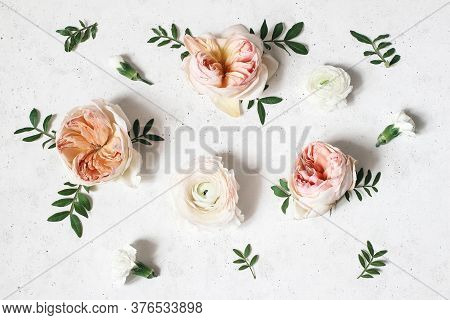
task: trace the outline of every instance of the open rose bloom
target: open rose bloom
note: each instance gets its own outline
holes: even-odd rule
[[[231,116],[236,117],[240,116],[240,100],[250,100],[258,98],[262,93],[269,78],[274,74],[278,67],[278,62],[270,56],[263,53],[263,41],[258,37],[249,33],[248,29],[242,25],[236,25],[227,29],[221,34],[217,36],[206,34],[199,37],[185,36],[184,42],[190,55],[183,60],[183,68],[189,81],[197,92],[209,96],[217,107]]]
[[[353,189],[356,179],[355,160],[350,156],[344,154],[337,148],[322,142],[313,142],[304,148],[296,161],[294,170],[288,182],[289,188],[295,203],[295,209],[294,216],[299,219],[314,217],[320,216],[331,210],[337,201],[344,195],[346,191]]]
[[[172,196],[177,213],[178,213],[190,223],[204,229],[208,229],[224,227],[230,224],[239,225],[244,219],[239,208],[237,208],[239,186],[234,176],[234,171],[224,168],[220,157],[198,157],[191,167],[192,171],[185,174],[178,174],[175,181],[176,185],[173,189]]]
[[[110,104],[103,100],[96,100],[89,105],[72,109],[64,119],[56,137],[57,149],[66,166],[73,174],[75,182],[84,185],[93,185],[114,180],[120,180],[131,186],[137,186],[140,181],[139,172],[142,160],[141,155],[133,147],[128,132],[130,124],[127,118],[119,106]]]

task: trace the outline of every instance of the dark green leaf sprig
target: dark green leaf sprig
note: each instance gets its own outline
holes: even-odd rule
[[[260,29],[260,37],[263,41],[264,47],[268,50],[272,49],[271,43],[285,51],[290,55],[290,53],[287,49],[286,46],[290,49],[295,53],[303,55],[307,55],[308,51],[307,47],[303,44],[292,40],[299,35],[303,29],[304,25],[304,22],[299,22],[293,25],[286,33],[283,39],[279,39],[284,30],[284,24],[281,22],[275,25],[272,35],[270,39],[266,39],[268,32],[268,27],[265,19]],[[255,32],[250,28],[250,33],[254,34]]]
[[[152,28],[153,33],[154,31],[154,36],[149,39],[146,43],[154,43],[160,40],[163,40],[157,44],[158,48],[172,43],[173,44],[169,47],[174,49],[178,49],[185,46],[183,42],[179,38],[179,34],[180,34],[176,25],[172,23],[171,28],[171,37],[169,34],[163,27],[159,26],[156,28]],[[183,51],[180,56],[182,60],[189,55],[189,51]],[[186,27],[185,34],[192,36],[190,29]]]
[[[50,132],[50,125],[53,115],[51,114],[46,117],[45,118],[42,125],[42,129],[38,128],[40,121],[40,113],[37,109],[33,108],[29,115],[29,117],[32,127],[26,127],[16,130],[13,134],[19,134],[32,131],[37,131],[38,133],[21,139],[26,142],[32,142],[37,140],[45,136],[49,138],[42,143],[42,149],[49,143],[48,149],[55,148],[56,131],[52,130]]]
[[[251,100],[249,101],[247,109],[251,109],[254,105],[256,101],[257,107],[257,109],[259,117],[261,124],[264,124],[265,122],[266,115],[265,104],[276,104],[280,103],[283,99],[279,97],[273,96],[266,96],[268,97],[258,98],[255,100]],[[265,91],[268,87],[268,86],[267,84],[264,89]]]
[[[149,133],[153,125],[154,121],[154,119],[150,119],[146,124],[143,129],[142,133],[140,135],[140,124],[138,119],[136,119],[133,124],[132,131],[134,137],[131,139],[132,143],[140,143],[146,145],[152,145],[151,141],[157,142],[160,141],[164,141],[164,138],[161,137],[155,134],[151,134]],[[131,138],[131,132],[127,133],[129,134]]]
[[[375,192],[379,192],[376,186],[379,181],[381,177],[381,172],[378,172],[375,176],[372,182],[371,183],[372,177],[372,173],[369,169],[366,174],[365,179],[364,176],[364,170],[362,167],[357,173],[357,175],[354,189],[350,190],[345,193],[345,197],[349,202],[350,200],[350,196],[352,191],[354,192],[359,200],[362,201],[363,198],[361,193],[358,189],[363,189],[371,198],[372,196],[370,189],[371,190]],[[363,179],[364,178],[364,183],[362,185],[361,183]]]
[[[92,206],[90,198],[87,194],[82,192],[83,188],[88,194],[92,187],[80,185],[73,184],[69,182],[63,184],[70,187],[59,191],[58,194],[64,196],[69,196],[73,195],[72,197],[62,198],[52,203],[53,206],[60,207],[65,207],[70,206],[67,210],[56,213],[49,217],[46,221],[52,222],[56,222],[61,221],[70,216],[71,227],[79,238],[81,238],[83,231],[83,227],[80,219],[76,213],[88,219],[88,212],[92,210]]]
[[[367,241],[367,250],[361,250],[361,254],[358,254],[359,261],[364,270],[361,273],[356,279],[363,278],[372,278],[376,275],[380,275],[380,267],[385,267],[385,261],[381,260],[374,260],[381,257],[387,253],[387,250],[382,250],[375,253],[374,249],[370,241]]]
[[[284,179],[280,179],[279,181],[280,185],[278,186],[273,186],[271,187],[276,197],[286,198],[283,202],[281,208],[282,212],[285,214],[287,209],[289,205],[289,201],[291,196],[287,181]]]
[[[387,68],[393,65],[399,61],[401,57],[400,55],[395,55],[395,48],[391,48],[383,53],[380,50],[384,49],[391,46],[393,43],[386,41],[378,42],[387,38],[391,35],[387,34],[380,35],[373,40],[366,36],[362,34],[358,33],[354,31],[350,31],[351,35],[357,39],[358,41],[372,46],[372,50],[366,51],[364,52],[364,56],[368,56],[377,55],[380,59],[374,59],[369,62],[376,65],[384,63],[385,67]],[[389,62],[387,58],[388,58],[393,55]]]
[[[68,52],[73,51],[77,46],[79,44],[86,41],[91,37],[95,40],[98,29],[98,25],[97,23],[87,26],[83,21],[79,20],[81,27],[82,28],[78,28],[74,26],[68,26],[63,29],[57,30],[56,32],[63,36],[66,36],[67,38],[64,44],[65,51]]]
[[[259,255],[254,255],[250,260],[250,255],[252,251],[252,247],[249,243],[245,248],[244,252],[241,251],[237,249],[233,249],[234,253],[240,258],[232,262],[236,264],[241,264],[241,265],[238,270],[241,271],[246,269],[250,269],[254,279],[256,279],[256,275],[253,267],[257,262],[259,259]]]

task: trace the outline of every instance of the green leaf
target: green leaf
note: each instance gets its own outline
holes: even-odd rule
[[[160,26],[158,27],[160,32],[161,32],[162,35],[167,36],[168,35],[167,32],[163,27]]]
[[[72,26],[68,26],[64,28],[66,29],[64,30],[72,31],[72,32],[80,30],[76,27]]]
[[[374,255],[374,258],[376,258],[380,257],[384,255],[389,251],[386,250],[382,250],[378,252]]]
[[[377,188],[372,186],[373,191],[378,192],[378,189]]]
[[[70,217],[71,225],[72,228],[78,237],[81,238],[83,230],[81,221],[80,220],[77,215],[72,214]]]
[[[144,139],[140,139],[142,138],[136,140],[138,141],[138,142],[145,145],[152,145],[152,144],[151,142]]]
[[[364,56],[368,56],[376,54],[376,52],[370,51],[364,51]]]
[[[364,181],[364,185],[367,185],[370,181],[372,177],[372,174],[370,170],[368,170]]]
[[[259,259],[259,255],[255,255],[251,260],[250,262],[250,266],[252,266],[256,264]]]
[[[136,119],[133,124],[132,130],[133,130],[134,137],[138,137],[139,135],[140,128],[140,124],[138,119]]]
[[[272,40],[274,40],[280,36],[282,34],[284,27],[282,22],[281,22],[277,24],[276,24],[274,28],[274,30],[272,34]]]
[[[285,199],[282,205],[281,209],[284,214],[286,214],[286,211],[289,205],[289,197]]]
[[[372,268],[373,269],[368,269],[365,271],[369,274],[374,275],[379,275],[380,273],[378,269]]]
[[[372,196],[369,189],[365,187],[363,188],[367,194],[371,197],[372,197]]]
[[[389,42],[382,42],[378,45],[377,49],[378,47],[378,50],[380,50],[389,46],[393,44]]]
[[[395,48],[392,48],[388,50],[383,54],[383,58],[386,58],[392,56],[395,52]]]
[[[380,60],[371,60],[370,63],[373,64],[377,65],[382,63],[384,61]]]
[[[287,32],[284,38],[285,41],[290,40],[298,36],[301,32],[304,26],[304,24],[303,22],[299,22],[299,23],[294,24]]]
[[[58,194],[65,196],[71,195],[77,192],[78,189],[76,188],[72,189],[65,189],[58,192]]]
[[[56,143],[54,143],[48,147],[48,149],[52,149],[56,147]]]
[[[152,141],[164,141],[164,138],[161,137],[157,135],[153,134],[148,134],[150,135],[146,135],[145,137]]]
[[[46,144],[53,140],[52,138],[51,138],[47,140],[42,143],[42,148],[44,149]]]
[[[60,207],[64,207],[70,205],[73,201],[73,199],[71,198],[62,198],[64,199],[60,199],[52,203],[52,206]]]
[[[37,140],[42,137],[42,133],[40,133],[38,134],[24,138],[23,137],[22,141],[27,142],[32,142]]]
[[[392,66],[393,65],[399,61],[401,57],[400,55],[395,55],[389,63],[389,66]]]
[[[241,264],[246,263],[246,261],[242,259],[238,259],[232,262],[236,264]]]
[[[283,99],[278,97],[272,96],[268,97],[266,97],[259,99],[260,102],[264,104],[275,104],[280,103]]]
[[[347,201],[349,202],[350,200],[350,194],[347,190],[344,195]]]
[[[96,36],[98,30],[97,23],[95,23],[90,30],[91,30],[91,34],[93,40],[94,38],[95,40]]]
[[[276,196],[281,197],[289,197],[290,195],[288,194],[280,188],[277,186],[272,186],[271,188]]]
[[[152,31],[159,36],[161,36],[161,34],[159,30],[155,28],[152,28]]]
[[[175,24],[172,24],[171,27],[171,32],[172,36],[174,39],[178,39],[178,30]]]
[[[151,38],[150,38],[147,43],[153,43],[159,40],[160,38],[160,36],[156,36]]]
[[[71,50],[71,38],[67,38],[64,44],[64,48],[66,52],[70,52]]]
[[[36,128],[39,123],[40,118],[40,114],[38,110],[34,108],[33,108],[31,112],[30,113],[29,118],[32,125],[32,126]]]
[[[359,184],[362,180],[364,176],[364,170],[363,168],[359,168],[361,169],[357,172],[356,183],[355,181],[355,186],[358,186]]]
[[[250,267],[248,265],[244,265],[242,266],[237,270],[241,271],[246,269]]]
[[[372,186],[375,186],[379,181],[381,176],[381,172],[378,172],[375,177],[373,181]]]
[[[49,115],[44,119],[43,124],[43,128],[45,132],[48,132],[50,121],[53,115]]]
[[[250,100],[248,104],[248,109],[252,108],[252,107],[254,104],[255,100]]]
[[[362,34],[358,33],[354,31],[350,31],[351,35],[354,37],[360,42],[367,44],[372,44],[370,38]]]
[[[147,135],[148,133],[151,129],[153,125],[154,121],[154,119],[150,119],[146,124],[144,127],[143,131],[143,135]]]
[[[90,211],[92,208],[91,202],[89,198],[86,194],[80,193],[78,193],[77,196],[78,200],[83,207]]]
[[[188,55],[189,57],[189,51],[183,51],[185,52],[181,53],[180,58],[181,56],[181,60],[184,60]]]
[[[81,42],[83,42],[87,41],[90,37],[90,29],[89,29],[85,30],[85,31],[81,39]]]
[[[56,32],[63,36],[70,36],[71,34],[72,33],[68,30],[64,29],[59,29],[61,30],[56,30]]]
[[[374,266],[378,267],[382,267],[386,265],[383,261],[372,261],[371,265]]]
[[[14,134],[18,134],[31,131],[35,129],[31,127],[24,127],[26,128],[22,128],[15,131]]]
[[[233,249],[234,253],[238,256],[243,259],[245,259],[245,256],[244,255],[241,251],[237,249]]]
[[[186,34],[192,36],[192,34],[189,28],[186,28],[185,33]]]
[[[172,48],[176,49],[181,48],[182,45],[180,44],[174,44],[169,48]]]
[[[364,269],[366,266],[364,258],[359,254],[358,256],[360,264],[361,264]]]
[[[289,41],[285,41],[286,45],[297,54],[306,55],[308,54],[308,49],[302,44],[297,42]]]
[[[271,50],[271,46],[268,44],[264,42],[263,43],[264,47],[268,50]]]
[[[267,35],[268,31],[268,29],[267,24],[265,18],[263,22],[263,23],[260,29],[260,37],[263,41]]]
[[[385,35],[380,35],[374,39],[374,42],[384,39],[388,38],[390,35],[388,34],[383,34]]]
[[[63,184],[67,186],[74,187],[78,185],[74,184],[73,184],[69,182],[67,182]]]
[[[369,274],[364,274],[366,275],[363,275],[360,277],[365,278],[373,278],[373,276]]]
[[[289,191],[289,189],[287,181],[283,179],[280,179],[279,181],[280,185],[285,191]]]
[[[88,218],[88,214],[85,208],[78,202],[74,202],[74,208],[76,212],[85,217]]]
[[[371,259],[371,257],[367,251],[363,250],[361,250],[362,253],[364,257],[367,261],[370,261]]]
[[[172,40],[165,40],[161,42],[157,45],[159,47],[169,44],[171,41]]]
[[[262,101],[258,101],[257,108],[259,117],[261,124],[264,124],[266,115],[266,112],[264,106],[261,102]]]
[[[370,241],[367,241],[367,247],[371,256],[375,255],[374,254],[374,250],[372,245]]]
[[[290,53],[286,48],[284,45],[279,42],[274,42],[274,44],[278,47],[282,49],[290,55]]]
[[[86,190],[85,191],[89,193],[92,187],[93,186],[84,186],[82,187]]]
[[[86,27],[85,23],[81,20],[79,20],[80,25],[84,28]]]
[[[354,189],[355,194],[356,194],[358,199],[360,200],[358,201],[362,201],[362,196],[360,192],[358,190]]]
[[[246,259],[251,253],[251,251],[252,249],[250,244],[248,244],[245,249],[244,251],[244,255]]]
[[[69,217],[70,212],[68,211],[62,211],[64,212],[59,212],[54,214],[47,219],[47,221],[52,222],[56,222],[64,220],[68,215]]]

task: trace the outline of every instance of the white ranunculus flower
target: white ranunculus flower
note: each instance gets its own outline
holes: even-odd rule
[[[313,103],[318,105],[328,111],[334,110],[334,109],[347,106],[347,102],[346,97],[349,95],[353,88],[351,85],[351,78],[343,69],[332,66],[325,65],[317,68],[310,74],[307,84],[307,91],[312,95],[310,99]]]
[[[125,284],[127,278],[130,273],[136,275],[144,277],[150,279],[156,277],[154,270],[146,266],[142,263],[136,260],[136,249],[129,245],[127,245],[122,248],[118,250],[114,253],[112,264],[112,273],[113,283],[116,287]]]
[[[177,174],[176,179],[177,185],[173,188],[172,196],[176,210],[188,221],[194,225],[206,228],[212,228],[223,227],[229,224],[239,225],[244,219],[239,208],[237,208],[239,186],[234,176],[233,170],[229,170],[223,166],[222,161],[220,157],[207,157],[198,157],[191,167],[192,171],[185,174]]]
[[[398,135],[403,134],[410,136],[415,136],[415,124],[411,117],[402,111],[395,115],[393,123],[387,126],[379,136],[377,140],[376,147],[389,143],[393,139],[397,137]]]

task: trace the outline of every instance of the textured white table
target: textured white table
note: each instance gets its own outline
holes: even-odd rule
[[[450,237],[449,212],[450,172],[447,167],[450,156],[449,97],[450,4],[426,18],[444,4],[444,0],[422,1],[335,1],[228,1],[190,1],[179,5],[177,1],[105,1],[22,1],[1,0],[0,5],[0,103],[2,110],[0,133],[1,158],[0,296],[14,298],[116,299],[197,298],[229,299],[302,298],[436,299],[450,296]],[[316,111],[306,100],[262,129],[264,133],[270,126],[305,128],[311,126],[307,141],[320,140],[334,143],[358,159],[361,166],[383,173],[378,194],[361,202],[343,203],[331,218],[296,221],[280,212],[281,201],[273,196],[270,183],[260,175],[243,173],[239,164],[251,165],[258,156],[252,147],[248,158],[243,156],[241,136],[245,126],[259,124],[255,109],[236,120],[214,109],[209,99],[196,95],[184,82],[180,68],[179,52],[145,43],[151,35],[150,28],[160,24],[168,27],[173,21],[181,28],[190,27],[193,33],[218,32],[232,24],[243,23],[258,30],[265,17],[270,27],[282,20],[289,26],[298,21],[305,21],[305,28],[298,40],[310,46],[310,55],[289,57],[278,49],[274,54],[281,64],[268,92],[285,98],[282,104],[268,108],[267,120],[273,119],[306,96],[301,82],[314,67],[327,63],[348,68],[363,58],[362,52],[367,49],[349,35],[350,29],[372,36],[388,32],[395,36],[405,32],[394,44],[402,59],[392,70],[362,62],[350,71],[354,87],[348,109],[326,114]],[[55,151],[41,149],[38,143],[25,144],[11,132],[26,125],[29,111],[35,106],[45,114],[56,113],[55,129],[66,111],[98,96],[121,104],[131,119],[155,117],[157,129],[169,128],[172,132],[183,124],[160,110],[158,105],[195,130],[198,143],[198,129],[202,126],[239,126],[230,146],[223,133],[213,148],[217,153],[233,156],[241,188],[239,205],[248,219],[239,229],[216,233],[199,233],[179,223],[166,194],[141,207],[170,186],[169,176],[163,169],[146,177],[139,189],[134,190],[118,185],[106,185],[93,193],[94,207],[81,240],[75,237],[67,222],[53,224],[45,221],[55,210],[50,205],[66,178]],[[158,266],[161,276],[152,280],[131,281],[121,289],[112,288],[110,277],[110,252],[126,243],[136,243],[142,261]],[[376,137],[392,114],[406,107],[418,122],[419,135],[414,139],[402,137],[378,150],[374,146]],[[360,267],[356,255],[363,246],[358,240],[372,240],[376,249],[388,249],[391,262],[375,280],[356,280]],[[99,23],[98,37],[80,45],[76,53],[65,53],[56,29],[77,23],[78,19]],[[108,56],[126,53],[155,85],[151,87],[129,81],[109,69]],[[242,248],[250,242],[261,258],[256,267],[257,279],[253,280],[248,272],[237,272],[231,248]],[[147,153],[160,161],[174,159],[174,136],[166,134],[166,142],[149,149]],[[269,150],[274,162],[291,151],[287,144],[279,144]],[[266,171],[268,159],[264,158],[258,172],[273,181],[283,176]],[[116,223],[138,209],[135,213],[120,224]]]

